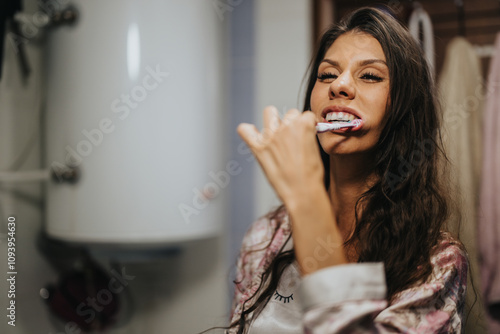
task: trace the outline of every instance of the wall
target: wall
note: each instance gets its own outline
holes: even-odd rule
[[[297,108],[301,111],[303,102],[301,97],[304,92],[300,90],[307,67],[312,56],[311,51],[312,23],[311,2],[306,0],[298,0],[294,1],[280,0],[269,1],[263,0],[256,0],[256,62],[257,66],[256,79],[256,104],[254,112],[257,128],[262,129],[262,110],[268,105],[276,106],[282,117],[290,108]],[[256,167],[256,183],[255,210],[256,216],[261,216],[280,203],[259,167]]]
[[[242,122],[256,124],[257,128],[262,128],[262,111],[265,106],[273,104],[280,110],[281,117],[290,108],[301,108],[300,93],[301,83],[311,56],[311,15],[310,2],[305,0],[283,1],[244,0],[237,3],[228,16],[230,23],[230,48],[231,52],[230,67],[230,127],[232,151],[231,158],[239,162],[244,171],[230,184],[230,219],[229,264],[234,265],[244,234],[252,222],[280,203],[258,164],[235,130],[238,124]],[[234,277],[234,268],[231,267],[231,277]]]
[[[229,127],[228,132],[231,137],[231,159],[237,161],[242,168],[242,172],[229,184],[229,191],[231,200],[230,209],[230,235],[228,248],[230,264],[234,264],[238,255],[243,236],[249,226],[256,217],[254,210],[255,193],[254,184],[256,162],[247,146],[236,132],[237,125],[242,122],[254,123],[255,97],[256,86],[255,79],[256,64],[255,59],[255,17],[256,13],[254,0],[248,0],[243,2],[230,13],[227,17],[229,24],[229,42],[230,46],[229,77],[231,84],[229,88]],[[231,276],[234,278],[234,269]]]

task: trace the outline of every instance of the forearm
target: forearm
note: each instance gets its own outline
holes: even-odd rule
[[[288,210],[291,218],[294,245],[296,257],[301,270],[302,274],[306,275],[326,267],[347,263],[343,245],[343,241],[336,223],[328,195],[324,187],[320,184],[314,186],[310,186],[302,190],[301,193],[285,201]]]

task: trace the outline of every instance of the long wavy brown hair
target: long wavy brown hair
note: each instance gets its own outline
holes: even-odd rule
[[[386,125],[374,150],[375,156],[373,169],[378,179],[356,202],[355,213],[362,207],[362,213],[356,216],[355,232],[345,243],[354,245],[359,262],[384,262],[389,302],[399,292],[427,278],[431,272],[430,258],[432,249],[438,242],[448,216],[448,203],[441,171],[445,161],[439,129],[440,125],[434,82],[421,48],[405,28],[395,18],[379,9],[365,7],[355,11],[325,32],[310,65],[303,110],[310,110],[310,96],[317,79],[318,68],[328,49],[339,36],[349,32],[367,33],[377,39],[384,52],[390,75],[390,93],[386,116]],[[238,333],[244,333],[248,327],[248,315],[254,313],[253,320],[261,312],[275,291],[284,269],[295,260],[294,251],[290,250],[277,255],[263,274],[261,285],[255,294],[256,298],[251,305],[245,305],[239,319],[231,324],[229,328],[238,327]],[[325,171],[324,186],[329,189],[329,157],[318,142]],[[269,219],[274,218],[283,207],[283,205],[267,215]]]

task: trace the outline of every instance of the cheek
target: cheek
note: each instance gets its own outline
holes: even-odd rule
[[[386,111],[388,104],[389,99],[388,96],[388,91],[386,90],[382,90],[384,91],[379,92],[379,98],[376,99],[376,103],[373,104],[374,108],[375,106],[377,110],[377,117],[380,121],[384,119],[385,117]]]
[[[311,108],[314,112],[320,102],[320,100],[319,95],[320,97],[319,91],[317,87],[318,87],[316,84],[311,93],[310,102]]]

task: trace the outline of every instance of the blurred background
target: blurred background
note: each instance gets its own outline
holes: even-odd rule
[[[251,154],[234,129],[243,121],[262,127],[261,109],[273,103],[283,116],[290,108],[303,108],[304,78],[317,40],[329,25],[361,6],[386,6],[403,24],[408,25],[424,49],[436,79],[443,108],[445,143],[454,166],[452,182],[459,203],[450,221],[468,248],[478,299],[471,312],[468,333],[496,333],[500,295],[500,269],[496,255],[500,245],[498,200],[490,195],[500,190],[499,159],[486,158],[499,156],[496,129],[486,124],[498,122],[500,77],[500,0],[392,1],[274,0],[5,0],[0,5],[0,221],[0,265],[7,279],[0,280],[1,302],[5,314],[0,325],[1,333],[198,333],[211,327],[227,325],[233,288],[234,266],[243,235],[253,221],[280,204]]]

